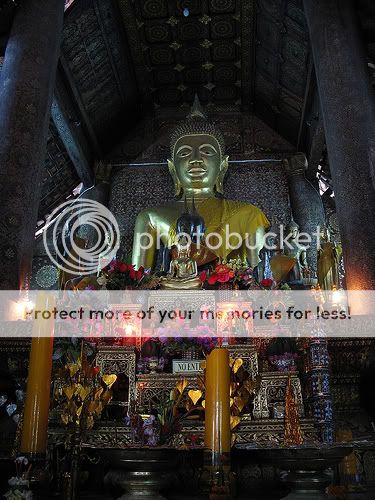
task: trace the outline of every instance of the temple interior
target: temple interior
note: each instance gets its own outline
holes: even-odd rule
[[[232,499],[375,499],[375,329],[374,316],[375,260],[375,2],[367,0],[0,0],[0,493],[9,499]],[[313,308],[302,319],[295,314],[299,300]],[[17,318],[8,312],[9,297],[16,297]],[[89,319],[75,316],[93,304]],[[56,304],[66,308],[56,321]],[[38,308],[50,314],[37,317]],[[307,244],[301,237],[315,235]]]

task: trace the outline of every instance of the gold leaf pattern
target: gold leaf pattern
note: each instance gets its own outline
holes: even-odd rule
[[[117,375],[113,374],[104,374],[102,378],[103,382],[107,385],[108,389],[115,383],[117,379]]]
[[[194,405],[200,400],[202,396],[202,392],[199,390],[189,390],[188,393],[189,398],[191,399]]]

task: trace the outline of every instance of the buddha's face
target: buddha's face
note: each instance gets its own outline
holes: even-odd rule
[[[288,234],[292,235],[291,236],[291,239],[296,239],[298,235],[298,228],[294,226],[293,226],[289,228]]]
[[[320,239],[323,241],[329,241],[329,235],[328,231],[326,227],[322,226],[320,229]]]
[[[221,162],[221,157],[219,144],[215,138],[209,135],[196,134],[182,137],[176,143],[174,150],[174,156],[173,160],[175,168],[176,174],[181,184],[182,188],[192,187],[199,188],[209,188],[214,186],[220,172]]]

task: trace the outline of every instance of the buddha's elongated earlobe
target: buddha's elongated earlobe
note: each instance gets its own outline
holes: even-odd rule
[[[221,194],[224,194],[223,185],[224,178],[228,168],[228,162],[229,156],[225,156],[221,163],[220,167],[220,171],[215,184],[216,191]]]
[[[174,183],[175,191],[175,196],[177,197],[181,194],[182,188],[181,184],[177,176],[177,175],[173,161],[172,161],[168,159],[167,161],[170,174],[171,174]]]

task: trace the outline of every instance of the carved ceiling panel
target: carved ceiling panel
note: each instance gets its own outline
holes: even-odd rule
[[[301,120],[306,87],[308,83],[310,58],[308,37],[301,2],[297,0],[216,0],[194,1],[143,0],[137,3],[126,0],[118,0],[133,57],[137,61],[139,85],[143,85],[143,92],[148,95],[155,107],[179,107],[191,102],[196,91],[202,102],[216,106],[223,104],[237,105],[237,109],[248,110],[253,108],[266,122],[291,141],[296,143]],[[140,68],[140,60],[143,65],[143,72]]]
[[[146,0],[132,3],[128,0],[119,0],[125,28],[133,39],[134,33],[131,24],[132,15],[137,28],[138,46],[133,43],[131,47],[133,54],[141,50],[153,102],[156,107],[176,107],[191,102],[196,91],[203,103],[241,103],[241,79],[242,75],[241,60],[241,2],[237,0],[209,0],[205,1],[191,0],[171,2],[164,0]],[[139,60],[139,54],[134,57]]]

